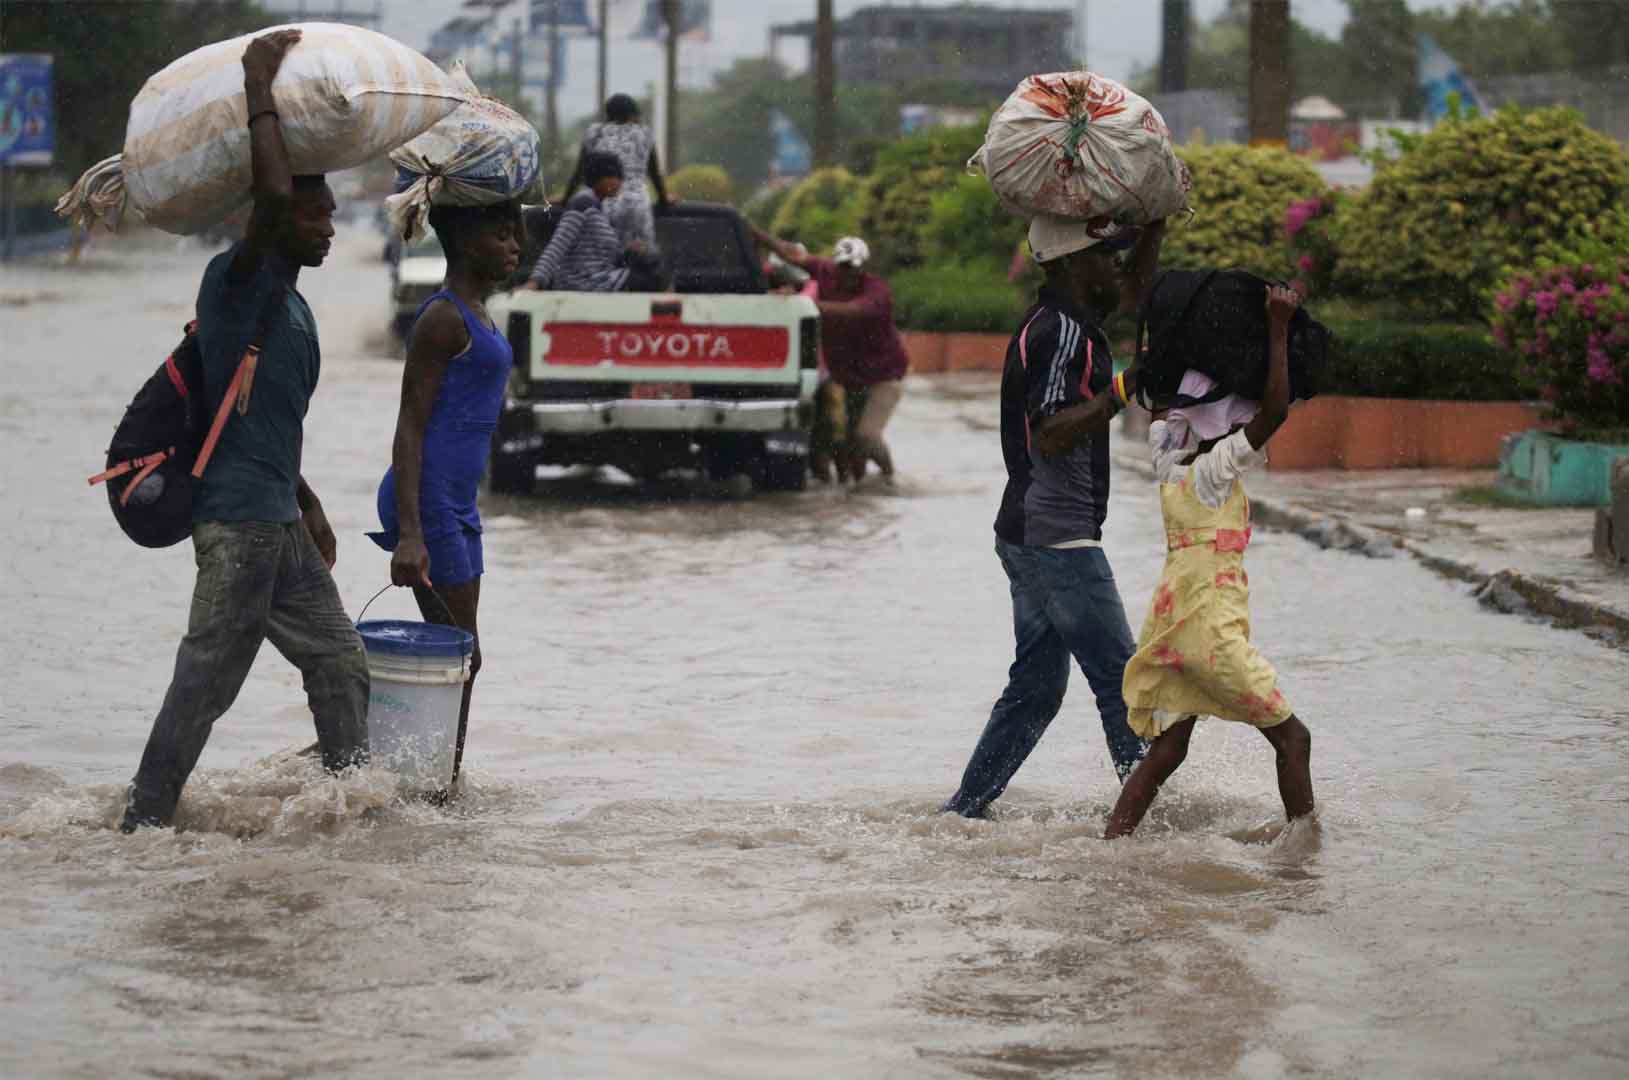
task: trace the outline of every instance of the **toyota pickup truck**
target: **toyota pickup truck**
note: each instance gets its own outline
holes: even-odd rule
[[[740,214],[728,207],[687,201],[656,213],[657,238],[672,276],[672,293],[601,293],[519,290],[489,299],[488,308],[512,345],[515,364],[494,440],[489,479],[492,491],[512,493],[531,491],[538,465],[613,465],[637,478],[649,478],[680,467],[700,468],[716,479],[746,473],[760,490],[801,490],[806,486],[809,438],[818,373],[818,310],[807,297],[769,293],[752,238]]]

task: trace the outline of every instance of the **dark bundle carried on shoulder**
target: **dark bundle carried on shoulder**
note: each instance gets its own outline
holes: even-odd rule
[[[1184,374],[1189,369],[1201,371],[1217,384],[1201,401],[1215,400],[1230,394],[1260,401],[1265,389],[1268,356],[1267,291],[1272,283],[1244,270],[1164,270],[1157,277],[1139,313],[1137,352],[1137,398],[1147,409],[1158,410],[1196,402],[1182,398],[1178,391]],[[1292,400],[1314,397],[1332,340],[1331,332],[1302,309],[1297,310],[1290,323],[1288,364]]]

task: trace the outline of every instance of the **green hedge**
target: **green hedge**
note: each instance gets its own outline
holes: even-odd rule
[[[1424,312],[1457,315],[1486,315],[1491,290],[1510,267],[1531,266],[1536,257],[1559,254],[1590,238],[1602,217],[1629,197],[1629,158],[1614,140],[1588,127],[1578,113],[1564,107],[1530,110],[1508,107],[1490,115],[1450,118],[1425,135],[1403,140],[1404,151],[1396,160],[1382,163],[1368,188],[1352,196],[1335,219],[1332,236],[1339,253],[1335,285],[1350,293],[1409,301]]]
[[[1355,310],[1314,313],[1334,334],[1335,340],[1321,384],[1322,393],[1389,398],[1413,398],[1485,401],[1528,399],[1509,354],[1494,342],[1485,327],[1442,323],[1427,323]]]
[[[921,265],[927,260],[925,230],[931,215],[935,196],[949,189],[954,179],[965,172],[967,159],[983,144],[984,125],[928,129],[902,138],[879,151],[866,181],[866,196],[861,214],[859,233],[871,247],[876,269],[884,271]]]
[[[726,171],[721,166],[704,164],[685,165],[667,177],[667,187],[673,198],[725,204],[734,204],[736,200],[734,185]]]
[[[1238,267],[1271,279],[1291,279],[1297,270],[1285,236],[1285,215],[1291,204],[1321,197],[1328,187],[1313,166],[1284,150],[1231,144],[1189,145],[1178,148],[1178,153],[1191,170],[1195,186],[1190,199],[1195,212],[1191,218],[1182,215],[1170,221],[1162,251],[1162,264],[1171,267]]]
[[[795,185],[778,208],[770,231],[782,239],[803,243],[813,254],[828,254],[837,239],[859,233],[861,211],[865,202],[863,181],[845,169],[838,167],[817,170]]]
[[[991,260],[962,263],[950,263],[918,267],[886,275],[894,296],[894,320],[901,329],[934,332],[1011,332],[1029,303],[1029,296],[1007,280],[1007,265]]]

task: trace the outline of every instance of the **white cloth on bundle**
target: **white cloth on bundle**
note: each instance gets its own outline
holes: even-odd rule
[[[1228,435],[1236,426],[1247,423],[1259,410],[1259,403],[1231,393],[1213,402],[1173,408],[1149,429],[1149,442],[1157,478],[1162,483],[1177,483],[1190,471],[1196,495],[1206,506],[1219,507],[1227,499],[1234,479],[1246,470],[1266,462],[1266,451],[1253,449],[1242,431]],[[1214,388],[1215,382],[1198,370],[1188,369],[1179,387],[1180,396],[1201,398]],[[1186,460],[1199,444],[1212,439],[1223,439],[1192,463]]]

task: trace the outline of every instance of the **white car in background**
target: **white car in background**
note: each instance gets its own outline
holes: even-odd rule
[[[392,329],[405,342],[418,310],[428,298],[441,288],[447,270],[445,258],[440,244],[433,232],[403,244],[393,268],[392,283]]]

